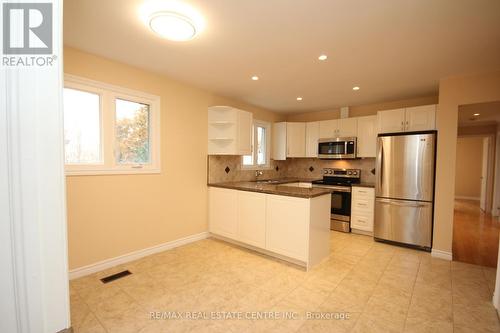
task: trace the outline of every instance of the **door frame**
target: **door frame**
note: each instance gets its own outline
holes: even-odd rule
[[[485,212],[489,213],[492,209],[493,205],[494,190],[494,186],[493,182],[494,180],[495,166],[495,151],[498,147],[495,146],[491,143],[496,142],[495,138],[495,134],[491,133],[487,133],[483,134],[463,134],[457,135],[457,139],[460,138],[474,138],[472,137],[489,138],[488,161],[487,173],[486,186],[486,208]],[[456,178],[456,172],[455,175]]]
[[[51,333],[63,331],[70,327],[68,263],[64,162],[62,93],[63,89],[63,73],[62,0],[32,0],[31,3],[52,3],[52,44],[51,65],[25,67],[21,66],[0,66],[0,187],[0,255],[0,261],[3,266],[0,272],[0,332],[34,332]],[[25,1],[13,0],[8,3],[24,3]],[[3,5],[0,11],[2,17]]]

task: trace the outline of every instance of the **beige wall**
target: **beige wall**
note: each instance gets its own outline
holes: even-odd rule
[[[206,192],[207,170],[207,107],[211,105],[224,104],[236,106],[253,112],[256,118],[271,121],[283,120],[282,116],[257,108],[217,96],[210,93],[175,81],[166,77],[66,47],[64,51],[64,72],[156,95],[161,96],[161,156],[162,174],[148,175],[76,176],[67,177],[67,204],[69,251],[69,268],[73,269],[191,235],[207,231],[207,196]]]
[[[424,97],[420,97],[395,101],[378,103],[356,106],[349,106],[349,116],[352,117],[375,115],[380,110],[385,110],[416,106],[434,104],[438,104],[438,96],[428,96]],[[291,114],[287,114],[287,121],[318,121],[323,120],[336,119],[340,117],[340,108],[330,110]]]
[[[459,137],[457,141],[456,162],[455,191],[455,196],[458,197],[474,198],[479,200],[480,196],[481,188],[482,153],[483,145],[483,137]]]
[[[439,106],[437,114],[438,141],[437,156],[436,184],[433,249],[439,250],[451,253],[452,245],[455,183],[455,172],[457,133],[458,110],[460,105],[495,101],[500,100],[500,71],[488,73],[442,79],[439,88]]]

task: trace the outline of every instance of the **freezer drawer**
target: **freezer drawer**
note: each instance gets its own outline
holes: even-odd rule
[[[410,201],[389,199],[376,198],[375,203],[374,237],[380,239],[386,240],[429,248],[431,247],[432,231],[432,218],[433,204],[429,202]]]

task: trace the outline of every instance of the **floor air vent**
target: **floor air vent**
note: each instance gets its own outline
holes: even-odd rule
[[[108,283],[118,279],[122,278],[131,274],[132,274],[129,270],[125,270],[109,276],[103,278],[100,280],[104,283]]]

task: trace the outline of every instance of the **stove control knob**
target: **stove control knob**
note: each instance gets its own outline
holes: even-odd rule
[[[352,171],[348,171],[347,173],[348,175],[352,175],[353,174]]]
[[[359,173],[357,171],[353,171],[352,173],[353,175],[357,175]]]
[[[329,174],[333,174],[333,170],[330,169],[328,172]]]
[[[324,175],[325,174],[328,174],[328,170],[324,169],[326,170],[323,170]]]

